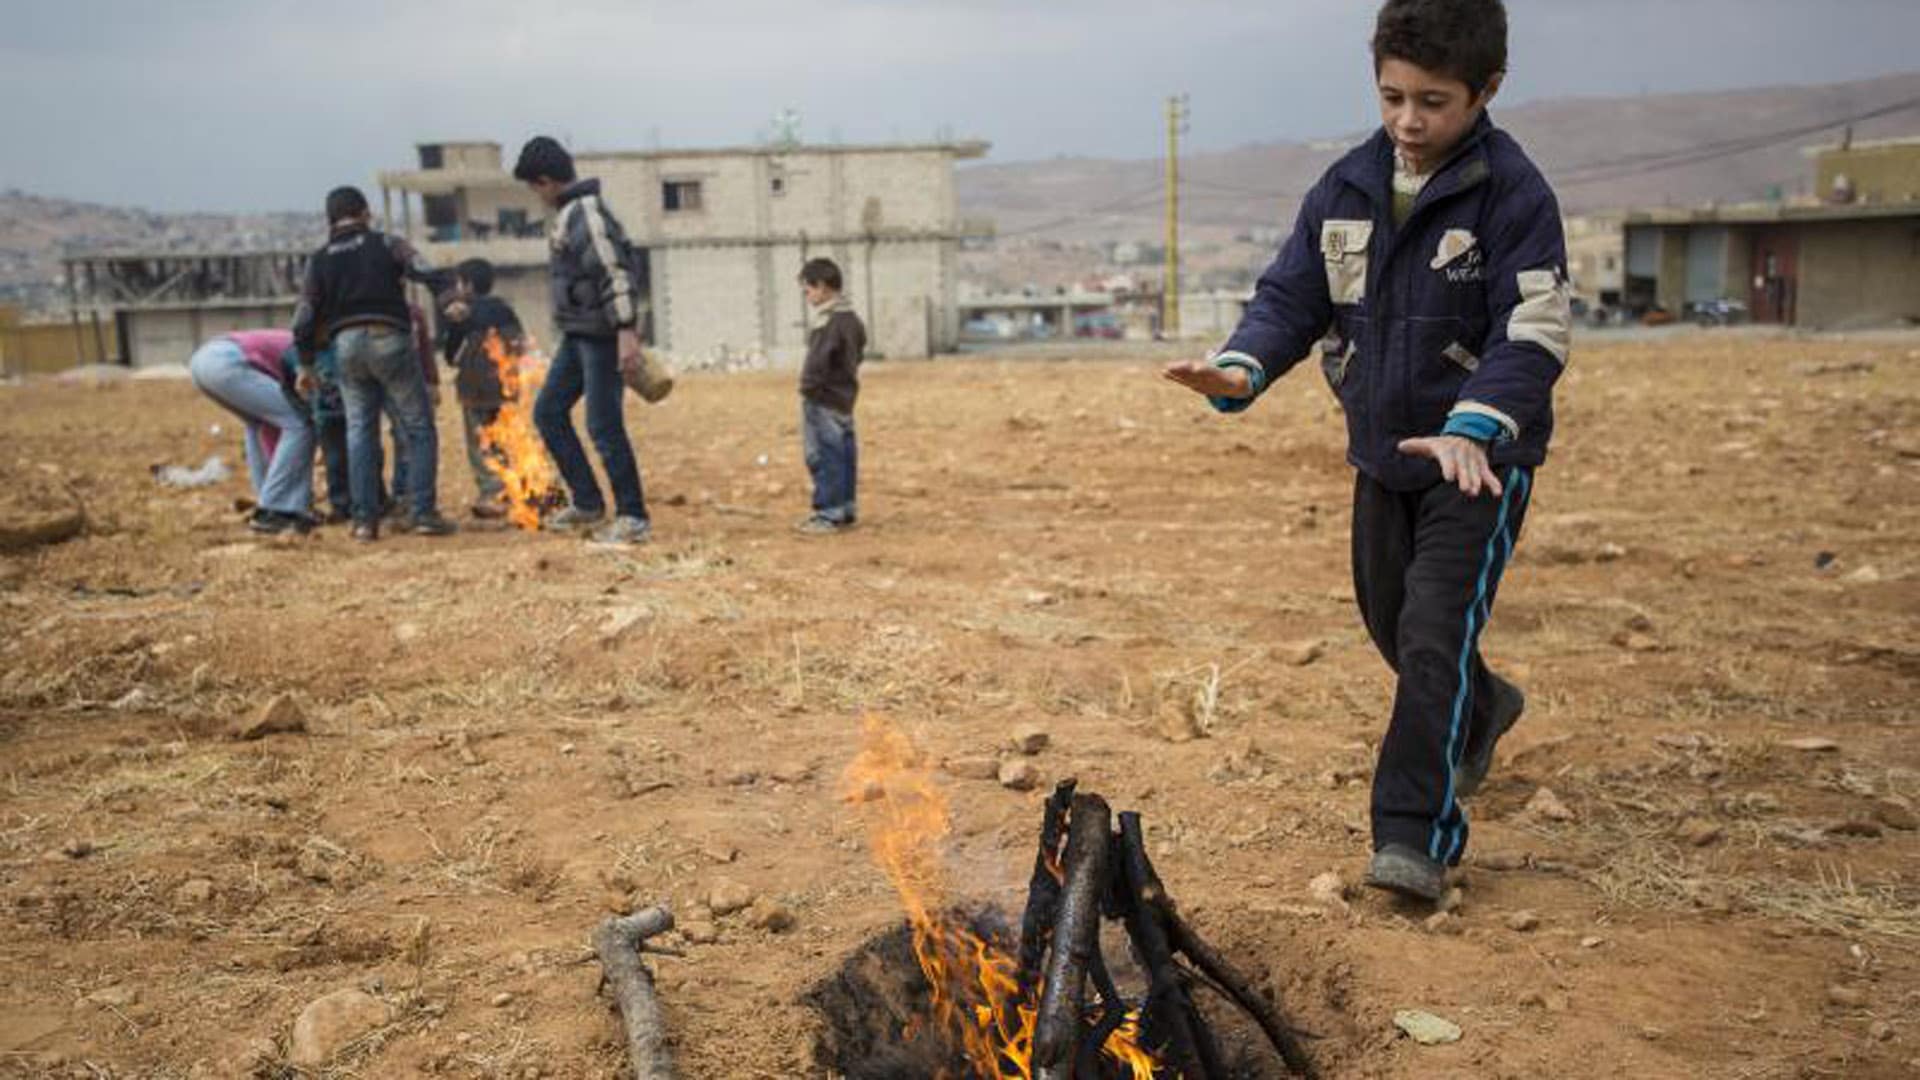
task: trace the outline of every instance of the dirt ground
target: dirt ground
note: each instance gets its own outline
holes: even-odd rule
[[[872,366],[860,409],[863,524],[839,538],[795,535],[806,494],[790,374],[689,377],[664,407],[631,403],[658,539],[632,554],[495,528],[353,546],[338,527],[296,543],[252,539],[232,508],[242,482],[182,493],[155,485],[148,466],[240,452],[233,423],[184,384],[0,387],[0,466],[7,491],[68,487],[87,506],[87,535],[0,560],[0,1076],[285,1076],[294,1017],[323,993],[359,986],[391,1006],[391,1019],[314,1076],[613,1077],[624,1069],[619,1024],[599,998],[586,934],[606,913],[661,899],[689,912],[724,878],[792,911],[781,934],[720,916],[715,940],[653,961],[685,1076],[819,1077],[806,991],[901,914],[838,782],[869,712],[902,724],[935,760],[1002,755],[1016,725],[1047,729],[1035,791],[949,775],[955,822],[949,861],[963,897],[1017,909],[1046,787],[1064,775],[1144,816],[1159,871],[1195,922],[1285,1001],[1330,1077],[1876,1077],[1920,1074],[1920,744],[1920,339],[1808,340],[1731,335],[1585,343],[1562,385],[1559,437],[1485,641],[1491,660],[1529,688],[1531,707],[1469,813],[1476,827],[1455,911],[1442,919],[1361,891],[1315,898],[1308,883],[1331,870],[1351,886],[1364,868],[1369,767],[1391,688],[1354,612],[1347,556],[1351,480],[1335,405],[1309,364],[1245,417],[1224,418],[1155,378],[1151,360],[965,360]],[[242,742],[228,732],[284,691],[305,711],[307,731]],[[471,489],[452,410],[442,412],[443,501],[461,510]],[[1464,1029],[1456,1044],[1422,1047],[1393,1028],[1401,1009],[1433,1011]]]

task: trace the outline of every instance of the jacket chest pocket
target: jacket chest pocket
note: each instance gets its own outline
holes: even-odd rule
[[[1330,299],[1335,305],[1357,305],[1364,301],[1369,267],[1369,251],[1374,226],[1372,221],[1330,219],[1323,222],[1320,245],[1325,267]]]

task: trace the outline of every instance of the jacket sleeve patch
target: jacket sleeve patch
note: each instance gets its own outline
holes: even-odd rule
[[[1520,302],[1511,312],[1507,335],[1510,341],[1535,344],[1545,350],[1561,365],[1566,365],[1570,351],[1572,326],[1571,297],[1565,278],[1554,268],[1520,271],[1517,276]]]

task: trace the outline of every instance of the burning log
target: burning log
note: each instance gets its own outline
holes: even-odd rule
[[[1161,906],[1166,894],[1145,852],[1139,814],[1125,811],[1119,815],[1120,834],[1116,839],[1118,879],[1123,885],[1121,910],[1130,938],[1134,942],[1149,973],[1150,984],[1143,1012],[1165,1031],[1171,1062],[1188,1080],[1207,1080],[1223,1074],[1218,1053],[1193,1007],[1185,979],[1175,963]],[[1149,1031],[1147,1041],[1152,1045],[1154,1032]]]
[[[672,929],[675,920],[667,907],[654,906],[625,917],[606,919],[595,930],[591,938],[603,969],[603,979],[621,1013],[627,1034],[629,1059],[635,1080],[673,1080],[673,1066],[652,977],[640,956],[648,949],[648,940]]]
[[[1090,960],[1097,952],[1103,898],[1109,886],[1108,869],[1111,850],[1111,815],[1108,805],[1097,796],[1075,795],[1071,800],[1058,917],[1052,929],[1047,966],[1032,1049],[1040,1078],[1068,1077],[1083,1033],[1084,989]]]
[[[1037,986],[1049,942],[1051,929],[1058,918],[1062,879],[1061,850],[1076,784],[1072,778],[1060,782],[1044,806],[1039,846],[1035,859],[1022,921],[1017,978],[1020,986]]]

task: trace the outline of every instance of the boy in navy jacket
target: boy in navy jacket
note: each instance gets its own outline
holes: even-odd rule
[[[1371,885],[1433,901],[1445,891],[1445,868],[1459,861],[1469,836],[1461,801],[1485,779],[1496,743],[1525,707],[1520,690],[1488,670],[1477,649],[1500,579],[1512,553],[1553,430],[1552,389],[1568,358],[1571,322],[1562,225],[1554,193],[1520,147],[1485,115],[1506,70],[1506,13],[1501,0],[1388,0],[1379,13],[1372,45],[1383,128],[1333,166],[1305,198],[1294,231],[1264,275],[1235,334],[1211,361],[1173,364],[1165,377],[1210,397],[1222,412],[1242,410],[1319,344],[1324,374],[1347,414],[1349,460],[1357,469],[1352,546],[1357,599],[1370,634],[1398,681],[1373,785]]]

